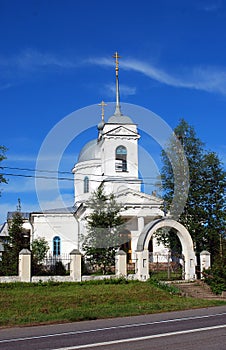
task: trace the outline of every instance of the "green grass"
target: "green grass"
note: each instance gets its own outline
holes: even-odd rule
[[[150,280],[146,282],[120,280],[113,280],[95,281],[76,283],[58,283],[54,282],[33,284],[29,283],[10,283],[0,284],[0,326],[29,325],[65,322],[77,321],[101,318],[135,315],[194,308],[221,305],[226,303],[222,301],[216,301],[204,300],[181,297],[175,287],[161,286],[155,281]]]

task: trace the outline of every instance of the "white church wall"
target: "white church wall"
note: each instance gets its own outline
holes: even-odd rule
[[[32,214],[33,227],[33,231],[32,238],[34,239],[42,237],[45,237],[49,245],[49,251],[52,252],[53,250],[53,241],[54,237],[59,237],[60,239],[61,250],[61,254],[68,254],[74,249],[78,249],[78,224],[73,214],[67,213],[69,214]]]

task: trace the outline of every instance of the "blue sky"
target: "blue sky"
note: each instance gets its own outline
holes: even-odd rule
[[[41,145],[52,128],[73,112],[85,107],[96,105],[102,100],[112,102],[115,98],[115,83],[113,53],[117,50],[122,57],[120,61],[120,90],[122,102],[141,106],[157,114],[173,129],[182,117],[194,127],[201,140],[206,144],[206,148],[217,152],[225,167],[226,161],[225,119],[226,111],[226,2],[222,0],[179,0],[133,1],[28,0],[0,0],[0,73],[1,145],[8,147],[7,158],[3,163],[5,173],[21,175],[34,175],[34,172],[8,168],[23,168],[34,169]],[[1,185],[2,193],[0,200],[0,223],[5,220],[7,211],[15,209],[20,197],[23,211],[38,210],[38,203],[33,178],[7,175],[9,183]],[[91,119],[87,118],[85,131],[66,147],[59,169],[70,173],[81,147],[88,139],[96,137],[94,125],[98,124],[100,117],[100,107],[91,107],[93,114]],[[73,187],[72,174],[61,174],[70,180],[60,180],[62,194],[66,204],[73,204]],[[46,207],[58,206],[58,198],[51,193],[50,179],[44,183],[42,190],[45,195]],[[157,166],[159,161],[159,149],[155,144],[149,143]],[[83,121],[77,116],[74,127],[80,129]],[[111,111],[110,102],[106,110],[106,117]],[[145,123],[139,127],[145,131]],[[137,122],[136,116],[130,116]]]

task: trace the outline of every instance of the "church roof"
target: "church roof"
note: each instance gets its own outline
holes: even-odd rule
[[[8,236],[8,225],[6,221],[5,224],[4,222],[1,226],[0,224],[0,236],[4,237],[2,236]]]
[[[115,114],[109,118],[108,123],[117,124],[134,124],[130,117],[126,116],[121,114],[122,115],[117,115]]]
[[[31,213],[27,212],[20,212],[20,213],[22,217],[22,219],[27,220],[29,219],[29,214]],[[8,212],[7,215],[7,220],[13,219],[14,214],[17,212],[15,211],[11,212]]]
[[[85,145],[80,152],[79,156],[78,157],[78,162],[88,161],[89,160],[100,159],[100,148],[98,144],[96,139],[92,140],[86,144]]]
[[[40,211],[35,212],[31,212],[31,214],[58,214],[73,213],[71,214],[75,213],[75,212],[77,208],[76,206],[69,206],[71,207],[56,208],[48,209]]]

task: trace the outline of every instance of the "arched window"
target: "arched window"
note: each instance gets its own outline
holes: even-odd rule
[[[55,256],[59,256],[61,253],[61,241],[59,236],[55,236],[53,239],[53,255]]]
[[[86,176],[84,179],[84,193],[88,193],[89,191],[89,178]]]
[[[123,146],[119,146],[116,148],[115,155],[115,170],[118,172],[126,172],[127,170],[127,149]]]

